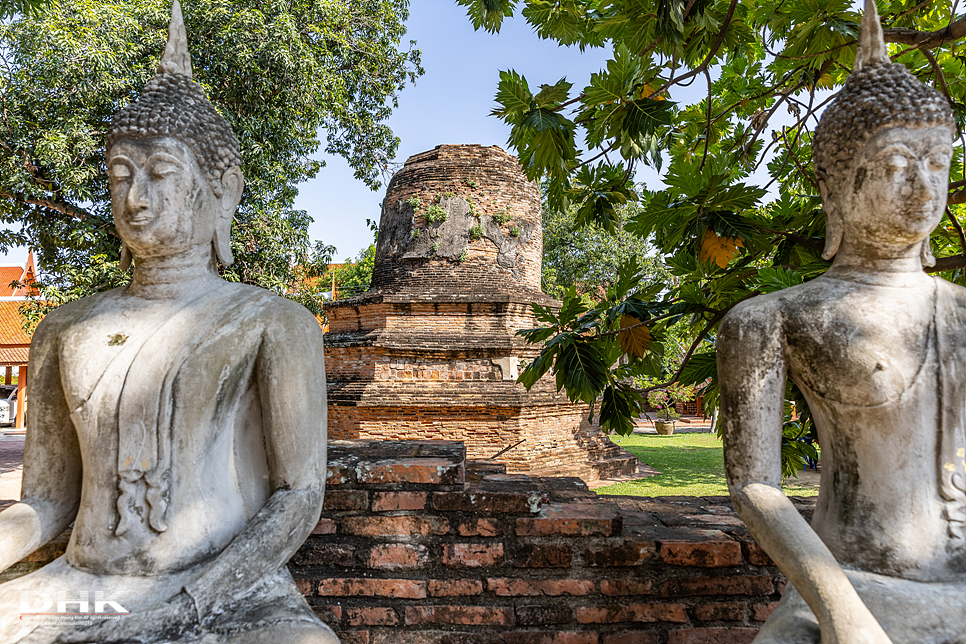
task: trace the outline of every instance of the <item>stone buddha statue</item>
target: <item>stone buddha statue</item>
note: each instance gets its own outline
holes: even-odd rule
[[[746,301],[733,309],[721,324],[718,347],[726,467],[732,500],[754,537],[791,580],[783,599],[754,642],[761,644],[966,644],[966,289],[922,272],[933,261],[928,237],[943,217],[955,126],[948,101],[888,58],[874,2],[867,0],[855,68],[842,91],[825,112],[812,143],[815,170],[827,218],[826,258],[835,258],[828,272],[803,285]],[[813,416],[822,450],[822,488],[810,526],[781,492],[780,447],[786,377],[802,390]]]
[[[123,244],[122,263],[133,265],[133,278],[127,286],[76,301],[54,310],[37,328],[31,347],[32,402],[25,448],[21,501],[0,513],[0,571],[74,526],[65,555],[38,571],[0,586],[0,643],[78,642],[103,644],[171,642],[337,644],[337,639],[310,609],[284,565],[314,527],[323,501],[326,454],[326,404],[321,327],[303,307],[264,290],[219,279],[214,258],[230,264],[229,229],[244,187],[237,139],[192,78],[184,24],[175,0],[167,45],[158,72],[136,102],[119,112],[108,134],[106,158],[114,219]],[[123,613],[114,619],[50,619],[64,613]],[[24,610],[52,613],[42,622]]]

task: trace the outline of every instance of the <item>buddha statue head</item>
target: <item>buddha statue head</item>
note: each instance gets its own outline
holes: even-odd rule
[[[813,140],[813,161],[826,215],[827,235],[823,257],[833,259],[844,238],[854,234],[872,242],[921,243],[920,256],[924,265],[931,266],[936,262],[929,248],[929,235],[941,219],[945,207],[952,138],[955,128],[951,106],[942,94],[918,81],[905,67],[890,61],[874,1],[866,0],[858,49],[853,70],[841,92],[825,111]]]
[[[118,113],[108,131],[106,153],[114,220],[122,240],[121,268],[127,269],[133,256],[138,258],[178,254],[195,247],[210,244],[219,260],[228,266],[233,260],[229,242],[231,221],[244,187],[239,146],[231,127],[208,100],[201,86],[193,80],[185,27],[179,3],[174,0],[168,40],[156,76],[148,82],[139,98]]]

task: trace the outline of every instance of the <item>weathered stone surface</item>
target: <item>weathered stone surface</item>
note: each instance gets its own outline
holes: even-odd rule
[[[890,63],[873,0],[867,0],[855,67],[840,95],[825,111],[813,139],[813,160],[826,218],[825,258],[834,260],[825,274],[805,284],[739,303],[721,323],[717,343],[726,467],[735,506],[753,536],[769,547],[767,554],[750,545],[745,549],[749,560],[762,565],[773,559],[792,582],[755,642],[761,644],[840,642],[943,644],[966,641],[966,366],[966,289],[922,271],[933,262],[929,237],[944,216],[956,124],[945,96],[921,84],[904,66]],[[811,527],[780,491],[779,457],[785,384],[789,377],[806,396],[821,446],[822,488]],[[669,595],[746,591],[758,595],[772,580],[737,575],[722,586],[721,580],[670,580],[662,588]],[[662,555],[705,566],[739,560],[735,542],[714,546],[662,548]],[[670,633],[669,642],[750,641],[753,631],[710,628]],[[728,524],[724,515],[701,517],[704,523]]]
[[[325,304],[329,324],[327,366],[330,435],[336,438],[432,438],[464,441],[473,459],[499,458],[510,471],[552,475],[565,473],[590,479],[636,469],[637,459],[606,439],[599,428],[587,422],[585,406],[572,404],[546,377],[529,391],[517,382],[521,359],[532,360],[537,350],[515,332],[536,326],[530,304],[557,305],[540,291],[542,240],[539,189],[525,178],[516,159],[498,148],[475,145],[444,145],[410,158],[387,186],[371,288],[366,294]]]
[[[314,583],[295,583],[284,565],[309,535],[334,535],[336,523],[320,516],[325,478],[326,412],[322,336],[317,320],[305,309],[266,290],[221,280],[214,259],[231,264],[230,226],[244,188],[239,147],[230,127],[191,78],[191,64],[180,6],[174,2],[168,41],[158,71],[136,102],[120,111],[107,133],[106,164],[123,270],[133,265],[131,284],[58,307],[40,323],[31,342],[29,430],[26,437],[22,500],[0,512],[0,571],[34,552],[73,525],[66,555],[31,573],[0,585],[0,642],[227,643],[243,632],[247,642],[338,642],[305,601]],[[314,566],[353,559],[349,545],[308,549],[300,559]],[[358,508],[367,506],[364,492],[335,499],[331,507]],[[89,613],[127,613],[112,619],[74,619]]]
[[[424,233],[417,237],[413,237],[414,226],[418,225],[414,220],[416,216],[413,207],[406,201],[397,201],[395,213],[391,212],[387,213],[389,220],[397,218],[410,221],[410,227],[405,233],[406,239],[401,259],[442,258],[457,262],[470,242],[470,231],[477,221],[471,211],[470,203],[458,196],[441,196],[437,198],[438,206],[445,219],[437,223],[425,222],[427,227],[419,229]],[[399,230],[395,226],[392,230]]]
[[[613,536],[619,534],[622,528],[622,518],[617,507],[609,504],[560,504],[546,507],[534,518],[521,518],[516,521],[516,532],[519,536],[564,534],[569,535],[594,536]]]

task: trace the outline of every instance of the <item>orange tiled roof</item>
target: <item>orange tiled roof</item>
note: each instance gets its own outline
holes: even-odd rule
[[[24,268],[16,266],[0,266],[0,297],[7,297],[15,295],[14,289],[11,288],[10,284],[15,281],[19,281],[22,277],[24,273]]]
[[[8,346],[6,347],[0,346],[0,366],[9,365],[26,365],[28,362],[29,350],[29,346]]]
[[[22,330],[22,319],[19,312],[19,308],[23,301],[0,301],[0,347],[7,345],[29,345],[30,337]]]

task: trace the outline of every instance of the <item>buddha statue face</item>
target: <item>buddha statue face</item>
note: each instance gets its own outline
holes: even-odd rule
[[[843,236],[853,242],[864,241],[876,244],[909,244],[925,241],[942,218],[945,209],[949,167],[952,156],[951,133],[946,126],[919,128],[899,126],[881,129],[858,150],[851,172],[823,195],[827,206],[841,221]]]
[[[206,178],[191,148],[180,140],[167,136],[140,139],[121,138],[111,147],[107,161],[114,219],[120,236],[129,251],[137,258],[171,256],[208,244],[219,237],[227,241],[232,214],[240,201],[242,186],[241,172],[236,166],[224,172],[220,186],[213,187]]]

